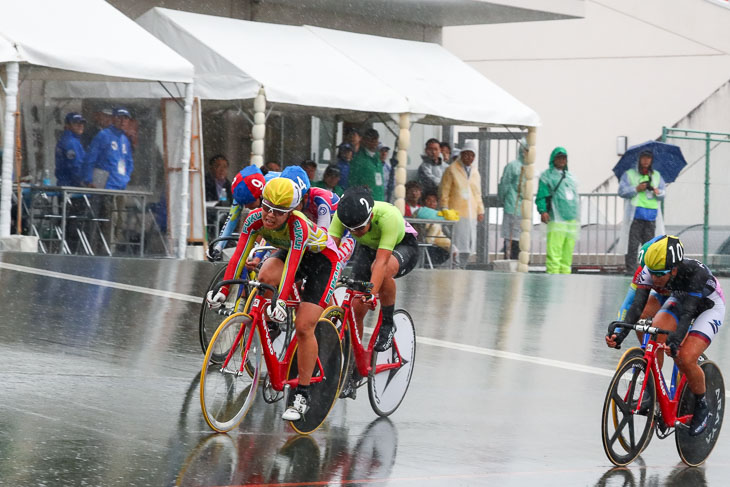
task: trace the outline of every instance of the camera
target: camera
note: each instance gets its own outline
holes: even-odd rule
[[[653,191],[654,189],[649,182],[648,184],[647,182],[646,190],[649,191]]]

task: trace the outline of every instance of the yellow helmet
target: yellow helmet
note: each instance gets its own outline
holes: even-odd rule
[[[285,209],[293,209],[301,202],[301,190],[299,186],[290,179],[282,177],[276,177],[268,182],[264,188],[262,198],[277,207]]]
[[[683,260],[684,253],[683,246],[678,237],[669,235],[662,237],[648,247],[644,256],[644,262],[651,273],[660,274],[668,273],[672,268]]]

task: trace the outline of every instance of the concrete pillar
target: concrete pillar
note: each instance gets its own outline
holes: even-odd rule
[[[535,127],[528,128],[527,140],[528,150],[524,162],[524,174],[525,184],[521,202],[521,233],[519,242],[520,248],[518,267],[517,268],[518,272],[528,272],[528,266],[530,255],[532,220],[533,196],[534,191],[535,159],[536,129]]]
[[[252,151],[251,164],[262,167],[264,162],[264,141],[265,137],[266,109],[266,101],[264,89],[262,85],[254,101],[254,124],[252,130]]]
[[[186,84],[184,111],[182,149],[182,153],[180,165],[181,169],[181,195],[179,202],[180,226],[178,230],[176,256],[180,259],[185,258],[186,254],[187,240],[189,232],[190,180],[189,171],[191,155],[192,123],[192,108],[194,99],[193,90],[193,83]]]
[[[399,131],[397,159],[398,163],[395,171],[394,204],[402,214],[405,214],[405,185],[407,178],[407,169],[408,151],[410,144],[410,113],[404,113],[400,115],[399,124]]]
[[[3,138],[2,179],[2,183],[0,189],[0,237],[10,237],[11,213],[12,172],[15,153],[15,128],[16,126],[15,115],[17,108],[17,103],[19,68],[19,63],[15,62],[6,63],[6,69],[7,77],[5,89],[5,122]]]

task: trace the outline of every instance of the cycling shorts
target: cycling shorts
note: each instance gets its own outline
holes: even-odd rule
[[[721,295],[717,291],[704,298],[711,300],[714,304],[712,308],[704,310],[695,318],[691,327],[689,333],[705,340],[709,345],[717,333],[718,333],[725,315],[725,302]],[[682,312],[682,302],[674,296],[670,296],[662,307],[660,311],[671,313],[676,317],[680,316]]]
[[[303,256],[295,277],[297,281],[306,279],[301,295],[301,301],[315,304],[323,308],[327,307],[333,295],[336,283],[343,265],[338,261],[330,258],[327,254],[323,253],[306,252]],[[284,249],[279,249],[272,254],[269,258],[275,258],[285,262],[289,251]]]
[[[419,248],[416,237],[410,233],[406,233],[400,243],[396,245],[392,252],[399,265],[399,269],[397,273],[394,277],[399,278],[409,273],[417,265]],[[356,280],[369,281],[371,276],[371,267],[376,257],[377,250],[358,243],[352,256],[353,268],[351,277]]]

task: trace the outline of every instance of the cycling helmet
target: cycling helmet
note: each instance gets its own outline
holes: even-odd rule
[[[369,220],[373,210],[374,202],[371,192],[367,187],[361,186],[348,188],[344,193],[338,204],[336,215],[345,227],[349,229],[356,229],[366,224]]]
[[[263,199],[272,205],[284,209],[293,209],[300,203],[302,195],[299,187],[295,182],[290,179],[282,177],[278,177],[273,179],[267,183],[263,191]]]
[[[251,165],[241,170],[234,178],[231,184],[234,202],[243,206],[252,203],[261,197],[262,192],[266,182],[263,175],[257,166]]]
[[[295,182],[299,187],[301,191],[302,195],[307,194],[310,188],[310,183],[309,178],[303,168],[299,166],[287,166],[281,173],[281,177],[289,179]]]
[[[645,265],[645,256],[646,252],[651,245],[655,242],[665,237],[667,235],[659,235],[644,243],[640,249],[638,256],[639,258],[639,266],[643,268]]]
[[[669,272],[673,267],[681,262],[683,258],[684,252],[683,246],[677,236],[664,236],[649,246],[644,256],[644,261],[649,271],[655,274],[664,274]]]
[[[280,171],[269,171],[264,175],[265,181],[267,183],[274,178],[282,176]]]

